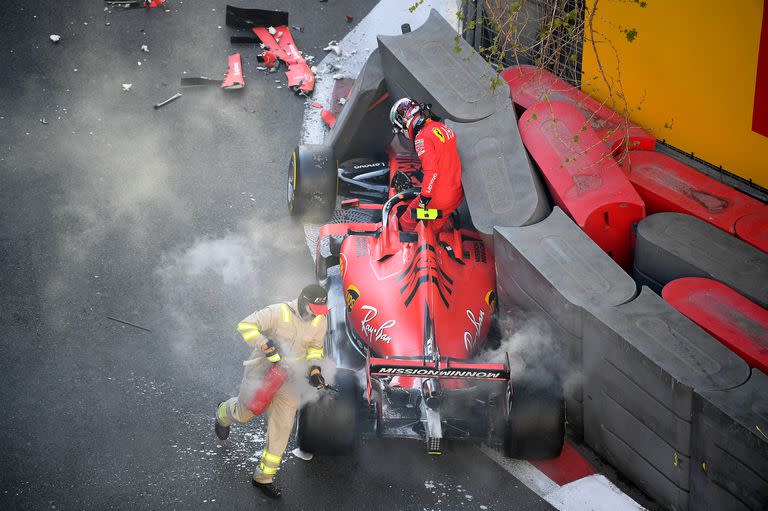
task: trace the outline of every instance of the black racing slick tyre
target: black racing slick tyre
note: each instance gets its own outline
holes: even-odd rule
[[[360,412],[360,399],[361,393],[355,373],[349,370],[340,369],[336,372],[334,385],[339,389],[338,393],[327,389],[322,391],[318,400],[308,403],[300,410],[298,419],[297,440],[298,446],[303,451],[323,455],[341,455],[348,454],[354,450],[359,430]]]
[[[560,455],[563,446],[565,433],[565,410],[562,392],[528,383],[519,383],[512,386],[512,392],[508,399],[509,413],[507,418],[504,439],[505,454],[511,458],[531,460],[551,459]]]
[[[300,145],[293,152],[289,164],[287,184],[287,204],[290,215],[311,222],[323,222],[329,219],[335,207],[337,190],[337,164],[331,147],[323,145]]]

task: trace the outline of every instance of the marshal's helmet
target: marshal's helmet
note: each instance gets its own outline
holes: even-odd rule
[[[327,297],[327,291],[322,287],[314,283],[303,288],[298,298],[298,306],[300,315],[305,318],[308,313],[307,308],[309,308],[311,315],[315,316],[328,314]]]
[[[428,111],[420,104],[409,98],[401,98],[395,102],[390,111],[390,121],[393,126],[394,133],[401,133],[412,141],[428,118]]]

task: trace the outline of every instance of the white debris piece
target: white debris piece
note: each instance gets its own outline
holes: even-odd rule
[[[49,124],[48,123],[48,121],[44,118],[40,118],[39,122],[45,125]]]
[[[141,61],[137,61],[137,65],[140,66],[142,65],[142,62]]]
[[[313,62],[315,59],[316,58],[312,55],[303,55],[306,61],[309,63]]]
[[[256,69],[262,71],[266,71],[267,69],[267,67],[263,66],[257,66]]]
[[[268,31],[271,35],[275,35],[277,33],[276,29],[272,26],[270,26],[268,27]]]
[[[123,83],[122,86],[122,90],[125,92],[130,91],[130,90],[132,87],[132,83]]]
[[[338,103],[342,105],[345,105],[347,101],[347,99],[343,97],[342,97],[338,99]]]
[[[278,37],[278,39],[282,37],[283,36],[283,32],[281,31],[279,31],[276,36],[277,39]]]
[[[313,459],[313,454],[308,452],[302,451],[301,449],[297,448],[292,451],[291,451],[294,456],[306,461],[309,461]]]
[[[341,56],[342,52],[340,46],[338,42],[334,40],[331,40],[325,48],[322,49],[325,51],[333,51],[337,56]]]
[[[335,80],[339,80],[343,78],[344,78],[343,74],[339,74],[341,73],[333,75],[333,79]]]
[[[282,86],[278,86],[275,88],[279,89],[282,89]]]
[[[317,70],[317,66],[312,66],[310,69],[313,74],[317,74],[318,68]]]
[[[54,43],[58,43],[61,38],[61,36],[57,34],[51,34],[49,37],[52,42]]]
[[[145,44],[146,45],[142,45],[140,49],[144,52],[149,53],[149,50],[147,45]]]

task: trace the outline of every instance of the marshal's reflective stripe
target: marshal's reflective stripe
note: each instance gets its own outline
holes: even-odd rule
[[[276,465],[280,463],[281,461],[281,456],[277,456],[268,452],[268,451],[264,450],[262,456],[263,459],[271,463]]]
[[[283,322],[289,322],[290,320],[290,311],[289,307],[285,304],[280,304],[282,313],[282,318]]]
[[[260,335],[260,331],[255,328],[249,332],[245,333],[242,333],[243,340],[246,341],[251,339]]]
[[[264,462],[260,462],[259,467],[260,470],[263,474],[268,475],[273,475],[277,473],[278,468],[274,467],[267,466]]]
[[[321,321],[322,319],[322,316],[316,316],[312,321],[312,326],[316,328]]]
[[[252,323],[242,322],[240,323],[239,323],[237,327],[238,331],[242,333],[252,331],[250,330],[257,329],[258,331],[258,325]]]
[[[267,357],[267,360],[274,363],[275,362],[277,362],[281,360],[280,354],[278,353],[276,353],[272,355]]]
[[[243,339],[245,341],[249,340],[261,334],[260,333],[258,326],[252,323],[242,322],[239,323],[237,328]]]
[[[308,348],[307,351],[306,360],[320,359],[323,358],[324,354],[324,350],[322,349],[312,348]]]

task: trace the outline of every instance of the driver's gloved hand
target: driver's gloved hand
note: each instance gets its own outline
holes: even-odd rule
[[[397,193],[400,193],[413,187],[411,179],[406,173],[402,171],[397,171],[394,175],[391,182],[391,186],[394,187]]]

